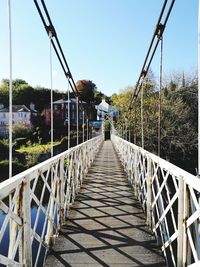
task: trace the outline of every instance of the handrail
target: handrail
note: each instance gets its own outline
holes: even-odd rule
[[[185,266],[200,266],[200,237],[199,233],[200,225],[200,207],[199,203],[200,187],[200,179],[193,175],[147,151],[115,135],[111,135],[111,139],[118,153],[136,195],[140,201],[147,217],[147,223],[155,234],[157,241],[160,245],[166,259],[168,266],[180,267]]]
[[[9,179],[0,184],[0,266],[23,266],[27,267],[34,266],[43,266],[44,261],[49,248],[53,244],[61,226],[65,221],[71,206],[87,172],[97,153],[103,140],[102,134],[49,159]]]

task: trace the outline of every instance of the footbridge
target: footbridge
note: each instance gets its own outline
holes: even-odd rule
[[[49,114],[51,149],[51,158],[15,176],[12,175],[13,151],[13,107],[12,96],[13,92],[12,73],[12,44],[11,1],[7,0],[8,4],[9,68],[9,120],[6,124],[6,131],[9,130],[9,178],[0,184],[0,266],[26,267],[95,266],[138,266],[156,267],[160,266],[177,267],[200,267],[200,182],[199,175],[195,176],[172,164],[160,157],[161,145],[162,112],[163,72],[163,34],[166,28],[175,0],[165,0],[162,7],[144,63],[134,90],[130,96],[130,103],[124,103],[127,107],[126,111],[121,110],[121,119],[115,122],[108,109],[102,117],[102,130],[94,133],[98,136],[92,138],[89,129],[91,117],[89,113],[90,107],[85,105],[73,77],[47,7],[44,0],[32,0],[49,39],[48,45],[51,83]],[[158,47],[160,47],[158,106],[155,117],[156,122],[150,128],[156,125],[155,147],[157,147],[157,156],[143,149],[145,144],[143,92],[145,80]],[[64,124],[67,128],[67,135],[68,149],[60,154],[55,155],[53,146],[56,123],[53,94],[53,67],[52,54],[53,50],[64,74],[68,86],[67,97],[67,105],[64,110]],[[70,113],[70,92],[76,100],[73,106],[73,120],[76,116],[76,146],[70,148],[70,135],[75,134],[75,128],[72,129]],[[200,174],[200,105],[198,115],[199,134],[198,143],[198,164],[197,173]],[[110,140],[105,140],[105,119],[109,124]],[[141,121],[139,126],[138,119],[137,97],[140,96],[140,113]],[[137,138],[141,134],[141,147],[137,146]],[[133,123],[128,128],[129,119],[133,119]],[[198,83],[199,100],[200,104],[200,84]],[[199,81],[200,79],[200,60],[199,62]],[[22,23],[27,24],[27,20]],[[131,139],[131,130],[133,134]]]
[[[0,239],[0,266],[133,266],[199,266],[200,262],[199,221],[200,213],[199,202],[200,182],[198,178],[164,160],[117,136],[112,133],[111,140],[104,141],[103,136],[98,136],[64,152],[0,184],[0,208],[2,213]]]

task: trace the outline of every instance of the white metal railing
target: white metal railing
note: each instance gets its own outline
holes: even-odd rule
[[[199,199],[200,189],[200,179],[164,160],[135,145],[130,143],[115,135],[112,135],[111,139],[119,155],[123,165],[128,175],[129,180],[134,189],[135,194],[141,202],[147,217],[147,222],[155,234],[157,240],[160,245],[169,266],[175,266],[179,267],[188,266],[200,266],[200,233],[199,229],[200,211]]]
[[[54,241],[55,237],[58,233],[60,227],[65,220],[69,209],[72,204],[86,174],[90,165],[95,157],[103,140],[103,136],[99,136],[92,139],[66,151],[17,175],[12,178],[0,183],[0,266],[42,266],[49,247]]]

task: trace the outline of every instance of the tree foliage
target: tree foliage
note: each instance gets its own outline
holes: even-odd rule
[[[93,102],[94,101],[94,97],[95,91],[97,88],[96,84],[95,84],[90,80],[81,80],[77,81],[76,85],[77,89],[80,94],[81,100],[86,102],[89,103]]]
[[[13,80],[13,103],[14,105],[18,105],[22,104],[27,106],[28,107],[29,107],[31,102],[35,104],[35,108],[40,112],[44,109],[45,106],[49,105],[50,101],[50,89],[45,88],[41,87],[35,87],[35,88],[31,86],[25,81],[21,79],[17,79]],[[5,79],[3,79],[1,84],[0,87],[0,103],[4,104],[4,106],[8,106],[9,98],[9,80]],[[59,92],[58,90],[54,90],[53,93],[53,98],[55,101],[63,97],[63,92]]]
[[[197,166],[197,83],[195,78],[190,79],[191,83],[185,77],[181,84],[179,79],[171,79],[171,81],[165,85],[161,92],[162,105],[161,122],[161,157],[166,159],[187,170],[194,173]],[[144,95],[143,99],[144,121],[144,141],[145,149],[156,154],[157,154],[158,140],[158,108],[159,94],[155,80],[148,77],[144,83]],[[135,117],[133,108],[125,121],[125,116],[130,99],[130,97],[134,90],[132,87],[128,87],[119,94],[114,94],[111,98],[114,105],[120,108],[121,112],[121,116],[117,124],[117,128],[121,131],[123,124],[126,125],[131,134],[131,140],[133,143],[134,137],[134,133],[136,133],[136,144],[141,146],[141,121],[140,94],[138,97],[136,103],[136,126],[134,130]]]

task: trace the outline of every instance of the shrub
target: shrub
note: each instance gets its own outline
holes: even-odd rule
[[[13,148],[16,149],[20,148],[22,145],[26,145],[27,141],[27,138],[26,137],[22,137],[20,138],[16,138],[14,141],[14,143]]]
[[[27,153],[25,157],[27,163],[27,167],[29,168],[37,164],[38,164],[39,161],[38,161],[40,154],[41,153]]]
[[[8,158],[9,152],[9,150],[8,139],[2,139],[4,140],[0,140],[0,159],[4,159]]]
[[[6,179],[7,179],[9,175],[8,176],[9,170],[9,161],[7,160],[3,160],[1,161],[0,162],[0,180],[1,182]],[[12,163],[13,175],[13,176],[25,170],[26,170],[26,166],[25,166],[18,161],[18,159],[14,159]]]
[[[63,137],[61,140],[60,146],[64,149],[67,149],[68,147],[68,138],[67,137]]]
[[[18,125],[13,125],[13,137],[14,139],[18,138],[29,137],[31,135],[32,131],[32,129],[25,126],[26,125],[20,124]]]

